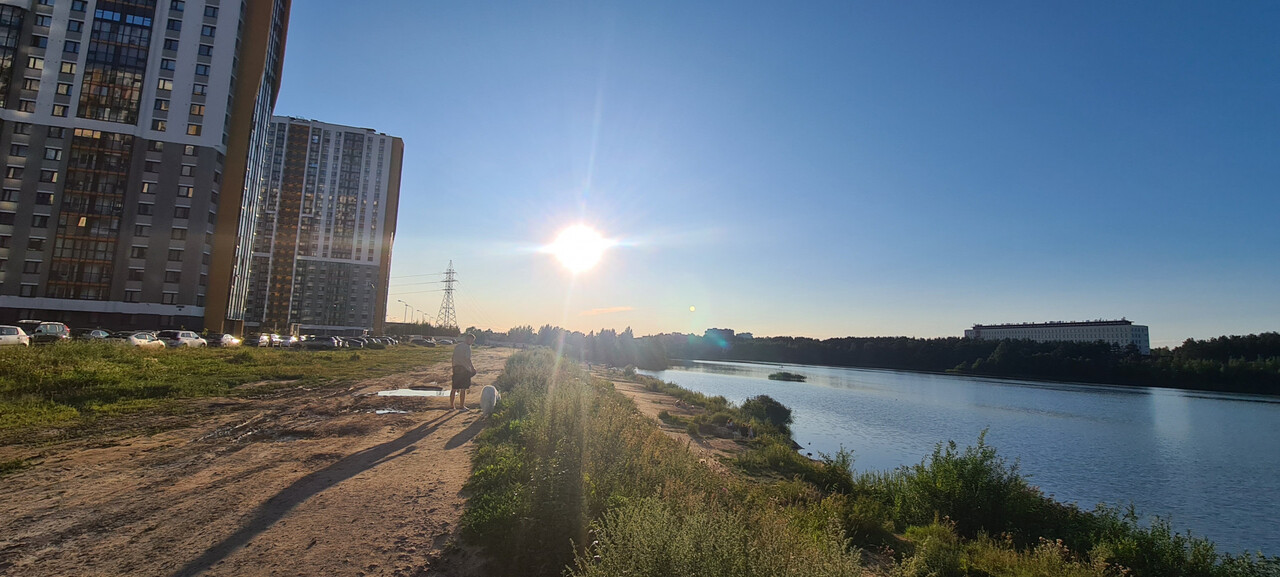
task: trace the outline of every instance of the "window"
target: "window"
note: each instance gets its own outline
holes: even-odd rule
[[[6,178],[15,179],[21,179],[25,170],[21,167],[13,166],[9,166],[6,170]]]
[[[158,131],[167,131],[167,122],[163,120],[159,119],[153,119],[151,129]]]
[[[160,67],[162,70],[166,70],[171,71],[176,70],[176,62],[174,59],[162,58]]]
[[[199,47],[198,52],[200,56],[212,56],[214,46],[205,44],[200,44]]]
[[[148,150],[155,152],[163,152],[164,148],[164,141],[152,140],[149,145]]]
[[[32,125],[29,123],[15,123],[13,131],[14,134],[24,134],[22,135],[30,134]]]
[[[147,225],[135,225],[134,230],[134,237],[148,237],[149,235],[150,227]]]
[[[184,251],[180,249],[170,249],[168,252],[168,261],[177,262],[181,262],[182,260]]]
[[[44,228],[48,226],[49,216],[45,215],[34,215],[32,218],[32,227],[37,228]]]
[[[132,281],[142,281],[144,277],[144,270],[131,268],[128,272],[127,280]],[[139,246],[134,248],[140,248]]]
[[[43,250],[45,242],[45,238],[31,238],[28,242],[27,251],[39,251]]]
[[[67,74],[76,74],[77,66],[75,62],[63,62],[60,66],[60,72]]]
[[[58,172],[55,170],[41,170],[40,182],[53,183],[58,182]]]
[[[186,207],[179,206],[174,208],[174,217],[177,218],[185,219],[189,218],[190,208]]]
[[[201,135],[202,131],[202,126],[199,124],[189,124],[186,133],[192,136],[197,136]]]
[[[23,83],[23,90],[38,91],[40,84],[40,79],[36,78],[24,78]]]
[[[197,95],[205,95],[207,92],[207,85],[203,84],[193,84],[192,94]]]
[[[146,161],[144,164],[144,169],[146,172],[150,172],[154,173],[159,171],[159,161]],[[144,182],[143,192],[147,192],[146,184],[149,184]]]
[[[11,243],[11,236],[0,236],[0,248],[8,248]],[[4,213],[8,214],[12,217],[12,213]],[[9,224],[12,224],[11,218]]]
[[[67,31],[70,32],[80,32],[83,30],[83,26],[84,22],[79,20],[71,20],[68,22]]]
[[[28,58],[28,68],[35,70],[43,70],[44,66],[44,59],[39,57],[32,56]]]
[[[39,273],[40,269],[41,261],[24,261],[23,273],[31,274],[35,274]]]
[[[73,0],[71,4],[71,10],[74,11],[83,12],[86,10],[86,6],[87,2],[84,0]]]
[[[185,1],[181,0],[171,0],[170,5],[171,12],[172,11],[180,12],[184,11],[185,5]]]
[[[184,145],[184,156],[196,156],[196,147],[193,145]]]
[[[52,108],[52,112],[53,116],[62,117],[66,117],[68,112],[68,105],[55,104]]]
[[[208,76],[210,71],[210,66],[205,64],[197,64],[195,67],[195,71],[196,75],[204,76]]]
[[[64,138],[65,134],[65,128],[61,127],[49,127],[47,134],[49,138],[59,139]]]
[[[155,194],[158,189],[157,183],[151,182],[143,182],[142,184],[141,193],[146,194]]]
[[[68,83],[61,83],[57,83],[56,94],[61,95],[70,95],[72,88],[72,84]]]
[[[218,14],[218,7],[210,6],[206,6],[204,10],[204,17],[216,18]]]
[[[0,212],[0,225],[13,225],[15,222],[15,213],[11,212]],[[8,238],[10,237],[0,237],[0,241],[3,241],[0,246],[7,246]]]
[[[203,25],[201,31],[201,35],[204,37],[213,38],[216,34],[216,27],[209,25]]]
[[[64,42],[64,52],[69,53],[78,54],[80,51],[80,42],[68,40]]]
[[[37,285],[29,284],[24,284],[20,286],[20,296],[29,297],[35,296]]]
[[[154,109],[158,111],[165,111],[169,110],[170,105],[170,101],[167,99],[162,99],[156,98],[154,105]]]
[[[46,160],[59,161],[62,159],[62,149],[46,147],[44,157]]]
[[[12,144],[10,150],[10,155],[18,157],[27,157],[28,148],[26,145],[18,144]]]
[[[171,91],[173,88],[173,81],[170,79],[159,79],[157,86],[158,89],[161,90]]]
[[[189,198],[193,197],[193,193],[194,187],[190,185],[179,185],[177,195],[180,197]]]
[[[52,23],[52,17],[47,15],[37,15],[34,21],[34,25],[38,27],[50,27]]]
[[[20,100],[19,106],[19,110],[23,112],[35,112],[36,108],[36,103],[32,100]]]
[[[7,202],[14,202],[18,201],[19,197],[19,190],[15,189],[4,189],[0,191],[0,201]]]
[[[176,228],[172,229],[171,236],[171,240],[186,240],[188,233],[187,229]]]
[[[179,48],[179,41],[176,39],[164,39],[163,49],[169,51],[177,51]]]
[[[179,283],[181,274],[180,271],[165,271],[164,278],[164,283]]]
[[[36,204],[39,205],[50,206],[53,204],[54,194],[49,192],[38,192],[36,196]]]
[[[179,19],[172,19],[172,18],[168,20],[167,29],[171,31],[180,31],[182,27],[182,21]]]
[[[138,215],[152,215],[153,213],[154,203],[138,203],[137,212]]]
[[[190,114],[197,116],[203,116],[205,112],[205,105],[201,104],[191,104],[190,107]]]
[[[48,43],[48,38],[44,36],[34,35],[31,38],[30,45],[37,48],[46,48]]]
[[[133,258],[146,258],[147,252],[147,247],[141,246],[131,246],[130,257]]]
[[[181,176],[193,176],[194,172],[195,166],[191,165],[182,165],[180,172]]]
[[[136,290],[126,290],[124,296],[125,302],[130,302],[135,303],[140,302],[140,298],[141,292]]]
[[[177,293],[166,292],[162,294],[162,304],[176,304],[177,298]]]

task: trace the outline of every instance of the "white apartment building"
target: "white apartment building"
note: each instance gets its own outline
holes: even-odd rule
[[[1005,339],[1032,340],[1042,342],[1062,341],[1073,342],[1091,342],[1102,341],[1123,347],[1131,344],[1137,346],[1144,355],[1150,354],[1150,345],[1148,327],[1144,325],[1136,325],[1131,321],[1122,319],[1110,321],[1057,322],[986,325],[977,324],[965,331],[965,338],[984,340],[998,340]]]

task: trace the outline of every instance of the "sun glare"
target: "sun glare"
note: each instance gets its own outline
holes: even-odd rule
[[[595,266],[600,260],[605,252],[613,243],[592,228],[578,224],[564,229],[550,245],[546,247],[546,251],[553,255],[567,268],[575,274],[584,272]]]

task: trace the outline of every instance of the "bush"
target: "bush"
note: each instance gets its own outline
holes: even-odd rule
[[[760,395],[743,401],[741,408],[742,412],[752,418],[764,423],[768,423],[780,432],[788,432],[793,419],[791,410],[784,405],[766,395]]]

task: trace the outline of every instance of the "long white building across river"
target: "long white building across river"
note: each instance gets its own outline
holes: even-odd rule
[[[1052,341],[1089,342],[1103,341],[1123,347],[1131,344],[1137,346],[1144,355],[1150,354],[1150,345],[1148,327],[1144,325],[1136,325],[1131,321],[1122,319],[1111,321],[1059,322],[986,325],[977,324],[965,331],[965,338],[985,340],[1020,339],[1048,342]]]

